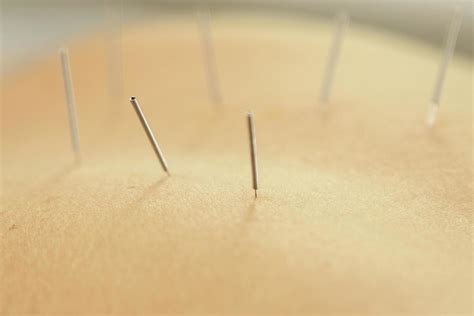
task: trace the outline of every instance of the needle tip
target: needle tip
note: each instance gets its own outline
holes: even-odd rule
[[[428,127],[432,128],[436,120],[438,109],[438,104],[434,103],[432,103],[430,107],[430,108],[427,119],[427,123]]]
[[[257,190],[254,190],[255,194],[255,199],[258,197]]]

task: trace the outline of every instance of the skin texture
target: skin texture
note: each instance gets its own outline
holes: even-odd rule
[[[220,14],[211,22],[218,68],[224,101],[218,108],[209,101],[199,35],[194,15],[165,16],[158,22],[127,26],[122,37],[124,85],[122,93],[108,89],[114,76],[107,63],[110,35],[98,34],[69,44],[83,159],[81,166],[73,165],[59,59],[54,53],[2,79],[2,209],[0,215],[0,311],[6,313],[123,313],[328,314],[470,314],[472,307],[472,60],[456,55],[450,67],[436,127],[430,131],[424,123],[441,50],[353,24],[346,33],[329,105],[324,112],[316,100],[332,32],[332,23],[279,16]],[[170,166],[171,178],[163,172],[127,99],[136,95]],[[258,200],[253,195],[245,112],[254,111],[260,179]]]

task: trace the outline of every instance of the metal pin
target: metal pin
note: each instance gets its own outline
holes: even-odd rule
[[[337,65],[344,36],[345,31],[347,26],[349,22],[349,17],[346,13],[342,13],[337,16],[336,21],[336,26],[335,31],[329,53],[327,61],[325,67],[324,75],[320,91],[320,102],[323,104],[327,104],[330,94],[331,90],[336,67]]]
[[[252,112],[248,112],[246,116],[247,116],[247,121],[249,134],[250,146],[251,159],[252,171],[252,178],[253,188],[255,192],[255,198],[257,198],[258,182],[258,174],[257,161],[256,144],[256,140],[255,129],[253,119],[253,114]]]
[[[205,10],[207,11],[197,13],[199,28],[201,36],[201,46],[203,51],[203,55],[206,71],[207,80],[209,97],[214,105],[222,105],[222,95],[217,70],[215,52],[211,32],[211,27],[210,23],[211,15],[209,10]]]
[[[59,51],[62,66],[63,78],[65,88],[67,109],[68,111],[68,118],[70,130],[71,140],[72,145],[75,157],[76,163],[80,163],[81,159],[77,120],[75,108],[75,100],[72,79],[69,58],[68,50],[62,47]]]
[[[130,101],[136,112],[144,129],[156,155],[159,160],[164,171],[169,175],[168,167],[167,163],[159,146],[152,132],[140,107],[136,98],[137,97],[131,96]]]
[[[445,80],[448,67],[450,63],[454,53],[455,48],[458,35],[461,27],[463,16],[460,4],[455,9],[448,34],[446,40],[445,49],[441,61],[438,72],[437,78],[435,84],[433,93],[429,107],[429,110],[427,118],[427,123],[429,127],[433,126],[436,120],[437,114],[439,108],[441,95]]]

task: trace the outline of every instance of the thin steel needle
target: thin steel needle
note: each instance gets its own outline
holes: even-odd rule
[[[131,96],[130,101],[135,110],[146,133],[150,143],[151,144],[156,155],[159,160],[164,171],[169,175],[168,166],[165,158],[164,157],[159,145],[158,144],[144,115],[140,107],[136,98],[137,97]]]
[[[250,148],[252,172],[252,178],[253,188],[255,192],[255,198],[257,198],[258,182],[258,174],[257,161],[256,144],[256,140],[255,129],[253,119],[253,113],[248,111],[247,116],[247,120],[249,136],[250,144]]]
[[[201,43],[203,54],[206,72],[208,86],[208,90],[209,96],[211,100],[214,105],[222,105],[222,95],[217,70],[215,52],[211,32],[211,26],[210,22],[211,16],[209,10],[197,13],[198,20],[201,37]]]
[[[66,96],[66,102],[68,113],[68,118],[70,130],[71,140],[72,145],[75,157],[76,163],[80,163],[81,161],[80,144],[79,140],[77,118],[75,108],[75,101],[73,85],[71,73],[69,57],[68,50],[62,47],[59,51],[62,66],[63,78]]]
[[[320,91],[320,101],[324,106],[328,102],[331,91],[335,71],[338,61],[343,40],[345,31],[347,26],[349,22],[349,17],[346,13],[342,13],[337,16],[336,21],[336,27],[328,57],[327,62],[325,68],[324,75]]]
[[[461,6],[457,6],[454,13],[448,34],[446,40],[446,44],[438,72],[438,73],[430,104],[430,106],[427,118],[427,123],[429,127],[433,126],[436,120],[437,114],[439,108],[441,95],[443,88],[446,76],[447,70],[453,56],[456,44],[457,39],[461,26],[463,17],[462,13]]]

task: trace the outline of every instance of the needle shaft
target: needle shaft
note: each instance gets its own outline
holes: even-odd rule
[[[77,118],[75,108],[75,101],[73,85],[71,73],[69,57],[68,50],[64,48],[60,48],[59,52],[62,68],[63,78],[65,90],[66,98],[66,102],[68,114],[68,118],[70,130],[71,140],[73,150],[75,157],[76,162],[79,163],[81,159],[80,148],[80,144],[79,140]]]
[[[458,35],[461,27],[463,17],[461,8],[459,5],[455,10],[446,40],[445,50],[444,51],[439,68],[430,104],[430,108],[428,113],[427,122],[429,127],[433,126],[436,120],[437,115],[440,103],[440,100],[446,76],[447,70],[453,56],[457,40]]]
[[[258,182],[258,173],[257,162],[256,143],[256,139],[254,123],[253,118],[253,113],[249,112],[247,114],[247,122],[249,135],[250,147],[251,164],[252,170],[252,180],[253,188],[255,192],[255,198],[257,198]]]
[[[349,18],[347,14],[342,13],[337,16],[336,23],[336,27],[325,68],[324,75],[320,91],[320,101],[323,103],[327,103],[330,95],[335,71],[338,61],[343,40],[345,31],[347,26],[349,22]]]
[[[166,161],[161,150],[147,121],[140,107],[136,97],[132,96],[130,99],[131,104],[132,104],[146,134],[150,143],[151,144],[156,155],[164,171],[169,175],[168,166]]]

